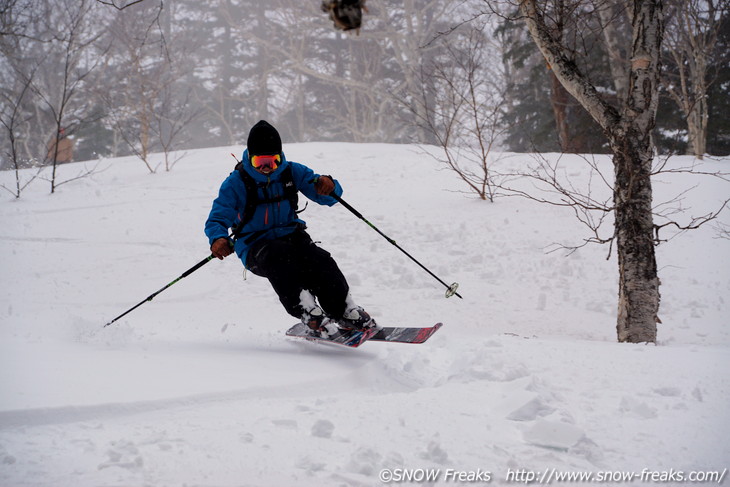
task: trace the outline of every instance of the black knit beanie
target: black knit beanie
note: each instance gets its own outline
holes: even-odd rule
[[[277,130],[265,120],[261,120],[252,127],[248,135],[247,144],[248,151],[250,155],[274,155],[282,152],[282,144],[280,136]]]

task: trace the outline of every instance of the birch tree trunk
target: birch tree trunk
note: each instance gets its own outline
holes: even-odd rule
[[[663,8],[661,0],[632,0],[632,38],[627,96],[618,109],[607,102],[568,56],[560,42],[554,38],[538,0],[520,0],[520,8],[534,41],[560,81],[601,126],[610,142],[615,170],[614,198],[615,230],[619,268],[619,280],[617,334],[620,342],[655,342],[660,298],[653,232],[651,171],[653,156],[651,132],[654,127],[658,100],[660,49],[663,36]]]
[[[619,21],[626,18],[625,14],[621,5],[616,2],[616,0],[613,0],[598,4],[596,8],[599,15],[604,42],[608,56],[609,66],[616,91],[618,100],[624,100],[628,91],[628,67],[625,58],[625,54],[622,50],[622,44],[621,40],[622,34]]]
[[[559,144],[561,152],[570,153],[574,152],[574,145],[570,135],[567,110],[570,96],[551,69],[548,74],[551,83],[550,100],[557,130]]]

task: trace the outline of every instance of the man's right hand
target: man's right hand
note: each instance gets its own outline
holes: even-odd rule
[[[211,246],[211,251],[213,256],[217,258],[222,260],[233,252],[233,248],[232,247],[229,239],[225,238],[220,238],[215,240]]]

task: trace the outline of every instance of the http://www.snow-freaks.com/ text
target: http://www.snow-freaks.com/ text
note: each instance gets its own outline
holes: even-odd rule
[[[504,483],[527,484],[544,484],[580,482],[588,483],[703,483],[722,484],[727,474],[727,468],[722,470],[686,471],[672,469],[668,470],[653,470],[646,468],[640,471],[602,471],[592,472],[564,471],[554,468],[547,468],[540,471],[525,469],[516,469],[508,468],[505,474],[499,479],[491,470],[475,469],[469,470],[426,468],[394,468],[380,470],[379,480],[384,483],[423,483],[430,482],[453,483],[489,483],[496,479]]]

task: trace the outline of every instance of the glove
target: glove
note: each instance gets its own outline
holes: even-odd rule
[[[221,260],[230,255],[233,251],[230,240],[226,238],[220,238],[215,240],[211,246],[211,252],[213,256]]]
[[[330,176],[319,176],[315,184],[315,189],[318,195],[330,195],[335,188],[335,184]]]

